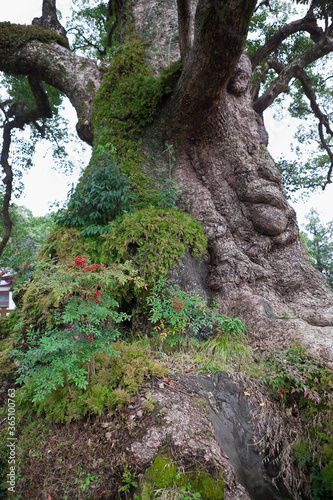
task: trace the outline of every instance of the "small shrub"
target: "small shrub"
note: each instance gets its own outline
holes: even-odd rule
[[[238,333],[243,333],[245,329],[244,325],[239,319],[226,317],[221,315],[216,308],[209,307],[204,299],[197,294],[182,291],[178,285],[172,285],[170,281],[165,279],[159,281],[152,291],[152,293],[147,299],[147,303],[150,308],[150,320],[155,326],[153,332],[161,337],[167,343],[172,346],[177,343],[183,344],[187,342],[190,337],[192,341],[196,338],[202,339],[208,336],[217,326],[227,334],[231,332]]]
[[[121,266],[106,269],[99,265],[88,265],[84,257],[78,256],[74,263],[66,266],[53,266],[39,276],[39,285],[44,285],[49,293],[49,306],[54,308],[49,312],[52,317],[52,324],[47,326],[44,332],[32,328],[27,334],[29,348],[26,352],[17,350],[12,352],[20,364],[18,370],[19,374],[18,383],[24,383],[32,378],[34,389],[32,402],[42,402],[48,393],[66,384],[71,397],[70,382],[78,389],[86,389],[89,381],[89,375],[95,375],[95,355],[103,351],[111,355],[117,354],[110,343],[120,334],[115,326],[130,317],[126,314],[117,312],[118,304],[114,297],[116,288],[132,281],[138,286],[144,286],[142,282],[129,267]]]
[[[270,386],[273,395],[282,400],[291,402],[296,396],[300,405],[305,404],[320,404],[325,398],[325,388],[332,384],[332,373],[323,363],[308,354],[305,347],[297,340],[289,347],[284,349],[271,343],[266,346],[261,346],[256,356],[262,375],[262,380]]]
[[[99,146],[93,153],[91,160],[76,188],[71,190],[66,209],[61,210],[56,217],[56,221],[60,226],[64,226],[81,228],[81,236],[98,236],[106,233],[111,230],[108,224],[117,217],[122,214],[131,212],[134,201],[136,197],[131,191],[131,180],[128,175],[121,172],[119,164],[115,159],[114,151]]]

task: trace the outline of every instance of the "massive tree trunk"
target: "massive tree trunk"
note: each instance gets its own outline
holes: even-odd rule
[[[217,301],[223,313],[241,317],[254,335],[273,338],[279,335],[290,341],[295,334],[322,356],[333,361],[330,346],[333,336],[333,296],[323,276],[312,267],[300,240],[295,211],[287,203],[280,175],[266,149],[267,136],[261,118],[253,109],[248,86],[252,66],[243,50],[249,21],[256,2],[252,0],[212,1],[200,0],[192,2],[191,12],[196,14],[194,19],[184,17],[181,30],[183,59],[183,71],[174,92],[144,136],[144,146],[148,155],[150,148],[162,151],[166,143],[173,144],[178,159],[175,174],[182,206],[196,217],[203,226],[208,239],[210,264],[207,285],[213,293],[217,293]],[[28,74],[37,70],[42,79],[62,90],[69,96],[79,115],[79,129],[81,137],[90,142],[92,130],[89,121],[92,99],[102,77],[95,63],[75,56],[54,41],[47,43],[30,39],[18,53],[17,48],[6,46],[7,57],[0,51],[0,71]],[[156,72],[179,57],[178,42],[175,33],[177,26],[177,1],[159,2],[149,7],[146,0],[129,2],[132,8],[138,35],[151,44],[147,47],[147,60]],[[186,2],[179,2],[181,12],[186,11]],[[194,33],[186,33],[187,27],[193,27]],[[0,24],[0,33],[7,28]]]
[[[280,338],[289,344],[296,335],[316,353],[332,361],[333,321],[333,296],[324,277],[312,267],[300,238],[295,211],[288,204],[280,175],[266,147],[268,138],[261,118],[253,109],[249,86],[251,63],[237,40],[247,27],[241,25],[239,8],[245,12],[251,2],[225,2],[219,13],[213,12],[213,19],[218,21],[216,26],[209,25],[205,34],[215,39],[206,45],[195,31],[192,51],[186,59],[184,69],[175,94],[163,111],[158,124],[154,124],[147,133],[147,144],[151,144],[152,136],[161,143],[173,144],[177,150],[177,162],[176,177],[183,206],[195,216],[203,226],[208,239],[210,264],[207,283],[212,293],[216,293],[218,305],[223,313],[241,317],[251,332],[261,338]],[[152,29],[151,36],[162,31],[158,29],[166,18],[173,19],[170,5],[170,14],[151,20]],[[147,26],[147,12],[138,8],[137,29]],[[201,16],[208,18],[203,8],[197,16],[194,29],[201,30],[203,23]],[[168,47],[176,47],[171,36],[164,44]],[[155,61],[166,60],[162,48]],[[152,46],[156,50],[157,43],[153,38]],[[177,58],[176,49],[172,57]]]

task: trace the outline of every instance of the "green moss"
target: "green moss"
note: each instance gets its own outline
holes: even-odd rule
[[[301,417],[303,421],[303,436],[293,448],[293,453],[292,457],[296,462],[300,469],[307,475],[311,488],[311,492],[314,499],[323,499],[328,500],[333,498],[333,418],[331,405],[328,401],[328,407],[323,410],[312,408],[305,413],[301,413]]]
[[[67,40],[55,32],[46,29],[38,25],[25,26],[25,25],[12,24],[8,22],[0,23],[0,57],[4,57],[8,58],[8,51],[15,49],[17,50],[28,43],[34,41],[39,41],[43,43],[50,43],[55,42],[69,49]]]
[[[165,209],[147,208],[127,215],[112,224],[113,231],[105,236],[105,242],[103,246],[102,263],[107,264],[114,262],[124,262],[130,259],[138,269],[140,274],[149,285],[153,285],[159,278],[165,277],[170,269],[174,268],[187,248],[195,256],[201,256],[206,250],[206,240],[202,227],[193,217],[174,208]]]
[[[130,260],[138,270],[140,274],[150,286],[154,285],[157,279],[165,277],[169,271],[174,268],[183,256],[186,249],[195,257],[201,256],[206,250],[207,241],[202,227],[193,217],[174,208],[162,209],[152,207],[143,209],[118,218],[110,224],[111,232],[103,237],[81,237],[79,229],[61,227],[56,229],[48,236],[40,254],[41,259],[51,258],[62,263],[71,260],[79,255],[85,255],[95,263],[101,263],[107,265],[117,262],[122,263]],[[25,302],[33,304],[41,301],[31,294],[42,292],[31,288],[29,295],[25,298]]]
[[[98,237],[80,237],[80,229],[69,227],[56,227],[47,237],[39,253],[39,259],[42,260],[51,259],[61,263],[71,261],[79,255],[85,255],[94,263],[99,263],[101,257],[104,240]]]
[[[134,38],[124,45],[112,60],[110,67],[104,78],[101,86],[95,97],[93,119],[95,139],[95,145],[107,146],[111,140],[119,155],[126,157],[126,163],[137,165],[142,160],[140,138],[143,127],[152,120],[155,113],[158,97],[159,80],[155,77],[145,63],[145,51],[138,39]]]
[[[23,411],[33,411],[51,421],[68,423],[74,420],[79,420],[89,415],[101,415],[106,411],[110,411],[129,403],[133,394],[137,393],[146,380],[154,376],[163,377],[167,372],[167,368],[152,358],[149,349],[135,344],[128,345],[122,342],[117,342],[112,345],[119,356],[110,356],[105,353],[96,354],[95,359],[96,374],[91,380],[87,390],[83,392],[72,388],[73,398],[69,397],[67,387],[60,387],[50,393],[43,402],[31,403],[33,395],[33,379],[17,391],[17,399]]]
[[[157,457],[152,465],[146,470],[141,486],[141,497],[147,500],[155,498],[160,498],[168,490],[174,494],[184,494],[178,498],[195,498],[194,493],[200,494],[200,498],[210,500],[221,500],[225,497],[223,491],[226,485],[222,478],[218,477],[217,472],[211,472],[201,469],[197,466],[193,466],[184,472],[184,468],[179,466],[170,453],[162,453]]]
[[[171,93],[173,87],[179,76],[181,67],[180,63],[173,65],[160,76],[155,76],[145,61],[145,50],[143,45],[133,34],[112,59],[110,67],[94,99],[93,123],[94,129],[94,146],[100,146],[107,147],[111,143],[117,149],[117,154],[121,161],[121,166],[123,171],[135,177],[136,188],[140,192],[148,187],[149,181],[141,171],[141,167],[144,161],[141,138],[145,126],[152,122],[156,114],[158,107],[163,101],[165,97]]]

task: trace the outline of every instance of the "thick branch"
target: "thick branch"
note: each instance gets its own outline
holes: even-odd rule
[[[5,191],[2,210],[1,210],[5,231],[4,229],[4,234],[0,243],[0,257],[10,238],[13,224],[9,214],[9,209],[12,191],[13,175],[12,169],[8,161],[10,144],[11,142],[11,131],[13,127],[12,122],[7,122],[4,127],[3,134],[3,144],[1,157],[0,162],[3,168],[5,175],[3,182],[5,185]]]
[[[43,0],[42,17],[33,19],[32,24],[37,24],[45,28],[56,32],[65,39],[67,40],[66,31],[63,27],[58,20],[57,16],[56,7],[56,0]]]
[[[36,107],[32,109],[25,108],[23,103],[13,103],[7,113],[4,111],[6,119],[3,129],[3,142],[0,163],[4,171],[5,176],[3,180],[5,187],[5,191],[2,210],[2,217],[5,230],[3,237],[0,243],[0,257],[9,240],[11,233],[13,224],[10,217],[9,210],[12,192],[13,176],[12,168],[9,162],[9,156],[11,140],[11,131],[16,128],[22,129],[26,124],[35,123],[39,118],[52,118],[52,112],[47,95],[40,81],[35,77],[29,75],[29,83],[35,98],[36,103]],[[13,120],[9,121],[12,116]]]
[[[107,46],[110,47],[112,46],[112,38],[115,31],[120,22],[120,18],[118,9],[117,4],[114,0],[109,0],[108,3],[108,17],[107,22],[111,17],[115,16],[115,20],[109,30],[107,34],[107,38],[108,42],[107,41]]]
[[[325,140],[323,128],[325,128],[327,134],[333,138],[333,131],[330,125],[328,117],[321,111],[317,102],[315,93],[312,87],[310,78],[309,77],[304,70],[300,69],[297,73],[297,77],[301,83],[306,96],[309,100],[311,108],[314,114],[319,121],[318,126],[319,135],[321,143],[323,147],[326,151],[330,159],[330,166],[328,170],[327,175],[326,181],[322,187],[323,191],[332,181],[331,177],[333,169],[333,153],[331,149]]]
[[[58,44],[62,39],[57,34],[37,26],[26,26],[12,25],[8,23],[0,23],[0,39],[6,41],[0,45],[0,71],[15,75],[34,75],[67,95],[77,112],[79,121],[77,127],[80,138],[91,145],[93,138],[91,123],[92,102],[93,97],[100,84],[101,74],[95,62],[75,55],[67,47]]]
[[[178,87],[179,95],[186,99],[186,113],[199,112],[204,108],[208,109],[213,102],[220,99],[222,94],[226,89],[227,84],[243,51],[249,23],[257,0],[232,0],[227,2],[222,0],[199,0],[196,11],[194,26],[194,42],[185,63]],[[241,17],[238,12],[242,12]]]
[[[287,25],[281,28],[261,47],[257,51],[252,57],[251,60],[252,68],[254,69],[271,53],[279,47],[283,40],[284,40],[292,34],[301,31],[306,31],[310,34],[312,39],[317,42],[323,34],[323,30],[319,27],[318,27],[316,19],[312,11],[309,11],[304,18],[294,21]]]
[[[333,25],[331,25],[327,31],[318,42],[293,61],[281,71],[279,75],[261,97],[256,100],[253,104],[253,107],[257,113],[261,113],[270,106],[279,94],[286,91],[289,82],[293,77],[297,77],[298,71],[315,61],[321,58],[333,50]]]

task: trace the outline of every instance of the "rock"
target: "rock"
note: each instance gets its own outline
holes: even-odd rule
[[[161,390],[157,388],[150,388],[151,397],[155,400],[164,416],[165,425],[151,427],[140,441],[136,441],[131,444],[129,451],[129,456],[132,462],[136,463],[141,468],[147,468],[157,456],[165,443],[172,449],[174,453],[178,453],[182,458],[191,460],[196,459],[209,463],[214,463],[220,472],[223,479],[227,484],[224,493],[225,500],[250,500],[250,497],[239,481],[230,460],[222,451],[214,435],[214,429],[208,417],[208,411],[203,401],[189,392],[172,388]]]
[[[257,390],[245,390],[249,387],[239,376],[239,380],[232,379],[228,373],[219,372],[213,375],[207,374],[201,374],[197,376],[176,376],[179,380],[191,390],[195,392],[207,402],[209,410],[210,419],[214,426],[216,439],[223,451],[228,457],[241,483],[246,489],[252,500],[269,500],[304,499],[309,497],[301,489],[299,485],[307,482],[299,479],[301,472],[292,470],[292,461],[290,455],[281,457],[278,450],[288,449],[289,432],[291,442],[296,438],[296,430],[290,426],[290,430],[271,401]],[[286,480],[282,472],[285,467],[289,468],[287,476],[292,479],[291,483]]]

